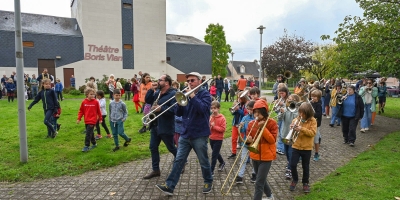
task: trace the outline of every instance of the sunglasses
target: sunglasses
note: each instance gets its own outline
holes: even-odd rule
[[[196,79],[188,79],[187,81],[188,83],[196,81]]]

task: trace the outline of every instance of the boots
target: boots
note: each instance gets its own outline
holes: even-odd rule
[[[149,174],[143,177],[143,179],[150,179],[154,177],[159,177],[160,175],[160,171],[159,170],[157,171],[153,171]]]
[[[146,132],[146,126],[142,126],[142,127],[139,131],[139,133],[142,133]]]

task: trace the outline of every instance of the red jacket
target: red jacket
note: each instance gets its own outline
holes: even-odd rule
[[[221,114],[216,115],[218,116],[211,115],[210,118],[210,126],[211,134],[209,137],[210,139],[215,140],[223,140],[224,138],[224,133],[226,129],[226,121],[225,117]],[[211,125],[214,121],[214,126],[211,126]]]
[[[212,95],[216,95],[217,93],[217,88],[215,86],[211,86],[210,89],[210,94]]]
[[[83,115],[84,117],[85,124],[89,124],[93,125],[96,124],[97,120],[103,121],[102,120],[102,116],[100,108],[100,105],[97,99],[89,100],[87,98],[82,101],[78,114],[78,120],[80,121]]]

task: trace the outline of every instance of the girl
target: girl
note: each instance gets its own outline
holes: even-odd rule
[[[115,75],[111,74],[108,81],[105,83],[108,85],[109,93],[110,93],[109,95],[111,100],[114,100],[113,93],[113,92],[116,87],[116,82],[114,78],[114,76]]]
[[[247,114],[247,109],[246,111],[245,106],[247,101],[247,97],[243,97],[238,99],[238,102],[235,102],[234,105],[236,105],[232,114],[233,116],[234,114],[232,121],[232,136],[231,140],[232,144],[232,154],[227,158],[230,159],[235,158],[236,156],[238,141],[238,136],[239,132],[238,127],[243,117]],[[243,92],[239,92],[238,95],[239,98]]]
[[[226,129],[226,121],[225,117],[221,114],[219,113],[220,107],[220,103],[217,101],[213,101],[211,104],[211,110],[212,114],[210,117],[210,127],[211,133],[209,137],[210,139],[210,145],[212,150],[211,167],[211,172],[213,176],[214,174],[214,170],[218,159],[219,163],[219,167],[218,171],[222,171],[225,165],[225,162],[220,154],[220,151],[224,137],[224,133]]]
[[[62,93],[63,89],[63,84],[59,81],[61,80],[57,78],[56,81],[55,90],[58,100],[62,101],[63,99]]]
[[[142,104],[143,112],[144,116],[145,115],[150,111],[152,105],[150,104],[145,104],[145,97],[147,93],[148,90],[151,89],[152,85],[151,78],[150,80],[150,76],[148,73],[144,73],[142,77],[143,77],[142,81],[141,82],[139,94],[139,99]],[[144,124],[141,129],[140,128],[139,133],[143,133],[146,132],[146,127]]]
[[[102,122],[101,124],[102,126],[105,130],[107,134],[107,138],[112,138],[112,137],[108,128],[106,124],[106,120],[105,119],[107,115],[106,106],[106,101],[104,97],[104,93],[102,90],[98,90],[96,93],[96,96],[99,102],[100,106],[100,108],[102,116]],[[100,132],[100,122],[98,119],[96,125],[97,134],[96,139],[101,139],[102,137],[101,133]]]
[[[297,164],[301,156],[301,159],[303,171],[303,176],[302,180],[303,186],[303,190],[306,194],[310,192],[309,181],[309,166],[310,162],[311,154],[313,147],[314,138],[316,134],[317,130],[317,122],[314,116],[314,112],[311,104],[306,102],[301,104],[298,110],[299,116],[291,122],[290,128],[299,133],[297,138],[294,142],[292,146],[292,155],[290,165],[291,170],[293,179],[290,185],[290,191],[294,191],[296,187],[298,180]]]
[[[279,115],[281,112],[281,108],[285,108],[286,104],[286,101],[289,95],[289,91],[287,87],[286,87],[284,83],[280,83],[278,86],[278,99],[276,100],[279,105],[276,105],[276,110],[273,110]],[[284,155],[286,151],[285,150],[284,145],[282,141],[281,134],[279,134],[277,149],[277,153],[281,155]],[[282,118],[278,118],[278,128],[279,132],[281,131],[282,123]]]
[[[212,97],[217,98],[217,91],[216,84],[217,83],[213,82],[210,88],[210,93]]]
[[[10,99],[13,103],[14,99],[14,94],[16,87],[12,78],[9,78],[7,83],[6,84],[6,89],[8,98],[8,102],[10,102]]]
[[[121,91],[121,95],[124,95],[124,90],[121,83],[120,82],[120,78],[118,78],[117,77],[116,82],[115,88],[120,90]]]
[[[253,114],[255,119],[248,124],[247,131],[248,138],[246,143],[249,147],[253,143],[256,138],[256,134],[262,134],[259,136],[263,138],[259,139],[258,148],[259,153],[250,152],[250,158],[252,159],[254,170],[256,174],[256,178],[254,196],[253,200],[261,200],[264,192],[269,199],[273,199],[272,191],[267,181],[267,176],[271,167],[272,161],[276,159],[276,140],[278,133],[278,128],[277,123],[274,119],[269,119],[268,105],[265,100],[260,99],[255,102],[253,109]],[[266,123],[265,128],[263,129],[265,123]],[[254,127],[252,127],[254,123]]]
[[[133,78],[131,80],[132,84],[130,90],[131,91],[133,96],[133,100],[137,113],[139,113],[138,106],[142,111],[142,107],[139,102],[139,95],[138,84],[137,79]]]
[[[44,123],[47,127],[48,133],[47,138],[55,138],[57,134],[57,132],[54,128],[53,123],[52,125],[53,119],[53,114],[57,112],[59,107],[55,91],[51,89],[51,80],[49,79],[44,79],[42,82],[42,88],[40,92],[35,97],[34,101],[29,105],[28,109],[30,112],[30,110],[35,104],[39,102],[39,100],[42,100],[45,117],[44,119]]]

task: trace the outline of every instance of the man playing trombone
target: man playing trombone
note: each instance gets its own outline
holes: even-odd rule
[[[157,82],[153,82],[152,89],[147,91],[146,97],[146,101],[153,105],[150,112],[156,115],[155,118],[158,118],[150,123],[150,131],[151,135],[149,148],[151,152],[152,160],[152,172],[144,177],[144,179],[150,179],[154,177],[160,176],[160,171],[159,164],[160,160],[159,149],[160,142],[163,141],[169,151],[176,157],[177,151],[173,140],[175,127],[174,129],[175,120],[174,113],[174,109],[170,109],[176,102],[174,97],[176,92],[174,88],[171,87],[172,81],[171,77],[165,74],[160,77]]]
[[[181,172],[186,162],[191,150],[194,149],[200,164],[204,182],[204,186],[202,190],[203,193],[210,193],[212,188],[213,178],[211,172],[211,168],[208,156],[208,140],[210,133],[209,122],[211,103],[211,96],[209,92],[202,87],[202,83],[206,85],[207,81],[201,83],[201,75],[197,72],[192,72],[186,75],[190,90],[185,93],[184,96],[178,92],[176,96],[179,106],[176,106],[175,113],[178,116],[182,116],[183,126],[183,130],[178,142],[178,152],[171,171],[164,184],[156,185],[158,189],[168,195],[173,195],[173,192],[180,178]]]

